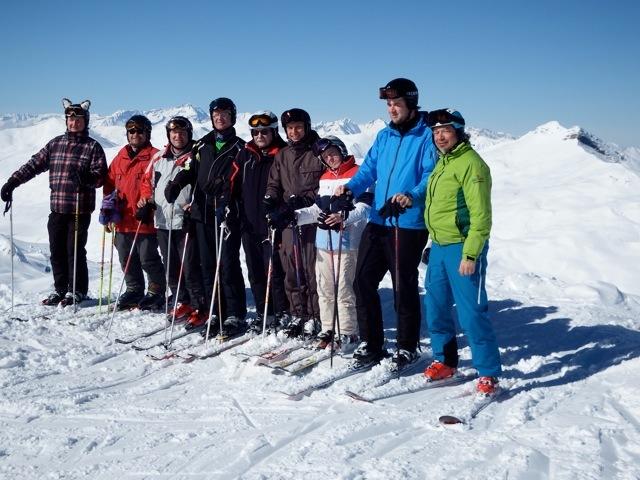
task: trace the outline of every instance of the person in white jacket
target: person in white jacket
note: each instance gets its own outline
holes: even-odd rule
[[[316,246],[317,250],[316,265],[316,277],[320,311],[321,332],[317,337],[316,349],[328,348],[334,338],[342,350],[357,346],[358,332],[353,284],[358,248],[363,230],[366,224],[373,197],[372,193],[367,192],[357,199],[344,195],[339,197],[331,196],[337,186],[345,184],[354,176],[358,169],[353,156],[348,154],[346,147],[341,140],[333,136],[328,136],[317,141],[313,146],[313,151],[328,168],[320,178],[317,202],[309,207],[296,210],[296,220],[298,225],[317,223]],[[334,313],[335,299],[337,295],[337,308]]]

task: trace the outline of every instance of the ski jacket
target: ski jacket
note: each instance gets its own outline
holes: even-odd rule
[[[95,188],[102,186],[107,170],[107,165],[104,150],[98,142],[89,136],[86,132],[72,133],[68,132],[54,138],[49,142],[25,164],[12,174],[12,178],[20,184],[25,183],[42,172],[49,171],[50,207],[52,212],[64,214],[74,214],[76,210],[76,195],[79,190],[79,202],[78,209],[80,214],[91,213],[95,208]],[[74,181],[74,173],[79,170],[88,171],[95,180],[91,186],[83,185],[78,189]]]
[[[492,181],[489,167],[471,146],[468,142],[463,142],[447,154],[441,155],[428,183],[426,199],[425,220],[433,242],[442,245],[446,245],[463,242],[463,258],[477,259],[489,237],[492,221],[491,194]]]
[[[279,200],[281,204],[286,204],[291,196],[301,197],[310,205],[314,203],[319,187],[319,180],[324,170],[324,166],[318,158],[312,153],[311,145],[320,138],[315,131],[311,130],[302,141],[290,144],[276,154],[273,165],[270,170],[269,177],[265,194]]]
[[[245,148],[239,152],[234,163],[239,172],[238,179],[234,184],[233,196],[238,202],[240,213],[240,222],[242,231],[251,234],[268,236],[268,225],[266,219],[266,213],[263,202],[270,170],[274,162],[274,156],[287,145],[277,133],[272,144],[265,150],[261,150],[253,140],[246,144]]]
[[[147,192],[153,188],[150,183],[143,187],[142,183],[150,181],[144,176],[151,159],[159,151],[150,144],[135,153],[128,144],[120,150],[109,166],[107,178],[105,182],[103,192],[105,196],[117,189],[118,203],[122,218],[120,222],[116,224],[116,231],[123,233],[135,233],[139,222],[135,217],[138,201],[143,197],[142,192],[144,187]],[[155,225],[142,223],[140,227],[139,234],[155,233]]]
[[[150,199],[156,204],[154,223],[156,228],[166,230],[180,230],[183,224],[184,210],[191,200],[191,186],[189,185],[183,188],[173,205],[166,201],[164,191],[169,181],[174,180],[177,174],[184,169],[185,162],[191,157],[191,145],[183,154],[176,158],[172,152],[169,144],[164,149],[156,153],[147,167],[144,180],[141,185],[141,198]]]
[[[191,158],[185,163],[184,170],[176,177],[176,181],[183,187],[189,184],[193,186],[193,196],[191,212],[191,218],[206,224],[215,224],[215,207],[221,208],[226,206],[230,208],[232,217],[237,217],[237,205],[231,202],[231,194],[238,172],[234,163],[236,156],[245,147],[245,141],[235,135],[235,129],[230,128],[225,136],[224,146],[218,151],[216,144],[216,138],[219,133],[214,130],[195,143],[192,152]],[[224,179],[224,185],[221,191],[211,194],[208,185],[217,178]]]
[[[357,250],[359,245],[362,234],[367,222],[367,218],[372,204],[372,193],[365,192],[361,197],[355,200],[355,209],[350,212],[345,222],[342,237],[342,250]],[[328,170],[320,177],[318,195],[320,197],[331,197],[336,187],[347,183],[356,173],[358,169],[353,156],[348,156],[336,171]],[[340,232],[318,228],[316,235],[316,247],[327,251],[332,247],[337,252],[339,248]],[[316,203],[309,207],[296,210],[297,224],[302,225],[316,223],[322,209]]]
[[[437,156],[432,140],[431,130],[427,126],[421,113],[416,125],[403,134],[392,123],[379,132],[357,173],[346,185],[357,197],[367,189],[375,184],[374,203],[370,212],[369,221],[377,224],[391,226],[390,219],[384,220],[377,214],[388,198],[398,193],[409,193],[413,199],[413,206],[399,217],[400,228],[425,229],[424,218],[424,203],[427,180],[434,167]]]

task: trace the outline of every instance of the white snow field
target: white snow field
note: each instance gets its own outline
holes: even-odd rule
[[[382,367],[343,380],[294,402],[281,392],[294,392],[329,374],[328,360],[302,376],[275,375],[269,368],[244,361],[238,352],[256,351],[263,340],[255,339],[213,358],[186,363],[179,357],[154,362],[147,354],[162,355],[162,346],[141,352],[113,341],[163,325],[162,316],[135,312],[116,313],[110,339],[106,335],[109,316],[92,305],[74,312],[40,306],[39,301],[51,290],[46,225],[49,205],[46,174],[17,189],[14,196],[15,278],[15,309],[11,312],[11,251],[8,214],[0,222],[0,478],[5,479],[448,479],[639,479],[640,471],[640,181],[636,149],[621,150],[583,131],[550,122],[519,138],[473,129],[473,141],[492,169],[494,218],[487,282],[492,318],[501,348],[506,393],[466,425],[442,426],[437,419],[444,414],[463,414],[473,400],[471,383],[390,397],[374,403],[357,402],[344,394],[345,389],[358,390],[380,378]],[[0,117],[0,182],[65,127],[62,115],[5,115]],[[383,124],[379,119],[364,126],[343,120],[316,126],[321,134],[337,133],[360,160]],[[108,117],[92,116],[92,135],[103,143],[110,161],[125,140],[123,122],[134,112],[120,112]],[[196,138],[209,129],[206,113],[189,106],[147,112],[154,123],[153,140],[156,147],[165,143],[163,123],[173,114],[186,113],[196,124]],[[92,298],[99,295],[100,228],[95,214],[88,247]],[[389,278],[381,287],[389,349],[394,347],[395,322]],[[392,394],[420,381],[420,371],[379,387],[378,392]],[[462,371],[473,373],[468,347],[462,348]],[[428,333],[423,325],[423,367],[430,359]],[[238,134],[248,139],[247,115],[238,118]],[[197,333],[175,341],[176,347],[191,344],[199,339]],[[121,281],[120,267],[114,266],[113,296]],[[147,346],[164,338],[162,333],[136,343]],[[334,370],[346,360],[337,358]]]

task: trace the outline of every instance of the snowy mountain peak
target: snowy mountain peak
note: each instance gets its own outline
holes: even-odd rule
[[[321,122],[314,125],[314,129],[318,131],[322,131],[326,135],[336,135],[338,136],[343,135],[356,134],[361,133],[360,127],[354,122],[350,119],[347,118],[339,120],[330,122]]]

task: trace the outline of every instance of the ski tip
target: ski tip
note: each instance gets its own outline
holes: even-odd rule
[[[348,390],[343,393],[348,396],[354,400],[355,400],[367,403],[373,403],[372,401],[354,392]]]
[[[439,417],[439,423],[443,425],[448,425],[465,424],[466,422],[462,419],[454,416],[448,415],[444,415]]]

